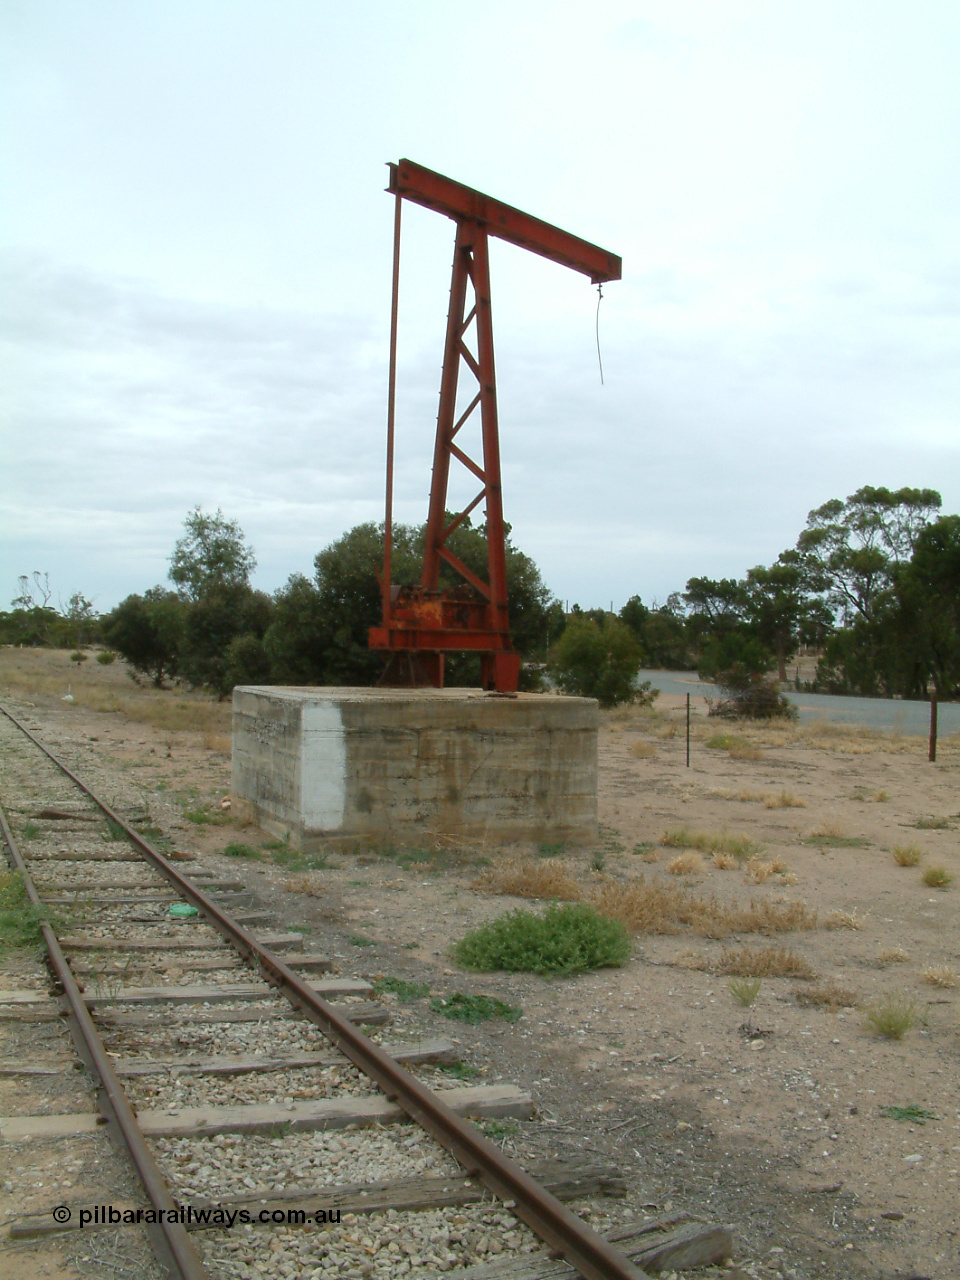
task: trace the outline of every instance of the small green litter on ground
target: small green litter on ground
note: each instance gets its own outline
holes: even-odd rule
[[[461,1021],[476,1025],[483,1021],[497,1018],[513,1023],[519,1020],[523,1012],[521,1008],[492,997],[462,993],[455,993],[446,997],[436,997],[431,1000],[431,1008],[449,1019]]]
[[[546,975],[568,975],[597,968],[622,966],[632,954],[632,941],[622,923],[603,916],[584,902],[549,906],[542,916],[521,908],[505,914],[466,934],[454,947],[454,957],[463,967],[479,971],[523,971]]]
[[[182,919],[196,917],[199,913],[198,908],[192,904],[182,903],[172,903],[168,909],[168,914],[172,917]]]
[[[939,1116],[931,1111],[913,1104],[905,1106],[885,1106],[880,1108],[880,1114],[886,1118],[891,1118],[903,1122],[909,1122],[924,1125],[927,1119],[939,1119]]]

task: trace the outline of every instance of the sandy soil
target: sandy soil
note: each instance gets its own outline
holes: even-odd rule
[[[282,925],[306,928],[310,950],[327,950],[344,972],[428,983],[432,993],[486,992],[523,1007],[522,1020],[474,1027],[447,1022],[423,1000],[395,1004],[398,1033],[453,1033],[463,1047],[463,1060],[488,1080],[507,1079],[533,1090],[542,1118],[503,1137],[519,1158],[590,1156],[618,1161],[630,1183],[632,1204],[731,1222],[740,1241],[739,1273],[759,1277],[918,1277],[957,1280],[960,1262],[960,876],[944,890],[926,886],[921,872],[936,865],[958,874],[960,743],[945,741],[933,766],[920,740],[826,727],[744,728],[695,717],[690,768],[686,767],[680,707],[663,698],[654,713],[623,709],[601,717],[600,845],[558,854],[587,895],[607,877],[622,884],[641,877],[733,904],[802,902],[818,916],[817,928],[775,935],[642,934],[627,966],[564,980],[459,973],[449,956],[450,943],[473,925],[526,902],[473,887],[478,874],[500,861],[541,855],[526,849],[426,848],[414,856],[379,851],[329,855],[324,868],[309,870],[274,865],[263,834],[219,803],[228,794],[229,766],[220,708],[199,728],[150,724],[146,691],[136,691],[138,717],[62,702],[49,683],[32,692],[23,673],[3,686],[5,656],[0,655],[0,693],[13,709],[27,702],[48,737],[72,748],[81,774],[86,763],[141,789],[155,824],[180,848],[245,876]],[[783,945],[817,974],[816,978],[765,977],[751,1007],[739,1006],[717,968],[725,951]],[[687,874],[673,875],[670,863],[686,851],[662,844],[665,834],[680,827],[716,838],[744,835],[762,847],[757,859],[721,869],[706,852]],[[918,1018],[901,1040],[886,1039],[868,1025],[867,1010],[902,995]],[[833,983],[858,1005],[834,1010],[797,1001]],[[83,677],[123,694],[118,671],[108,667]],[[921,851],[919,866],[899,867],[891,850],[911,844]],[[932,1114],[909,1121],[883,1114],[888,1107],[915,1107]],[[222,855],[230,842],[259,850],[262,861]],[[727,749],[705,743],[732,733]]]

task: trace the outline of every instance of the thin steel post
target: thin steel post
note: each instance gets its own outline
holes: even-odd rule
[[[456,416],[455,412],[461,359],[461,339],[464,327],[464,311],[472,257],[474,228],[463,222],[458,223],[451,279],[451,291],[445,344],[432,478],[426,531],[422,583],[428,590],[436,590],[438,585],[450,464],[450,447]]]
[[[929,739],[928,758],[930,762],[935,762],[936,758],[938,725],[938,699],[936,690],[930,695],[930,720]]]
[[[686,767],[690,767],[690,721],[691,711],[690,694],[686,693]]]
[[[391,611],[393,492],[395,437],[395,415],[400,249],[402,196],[397,195],[395,205],[392,291],[388,386],[386,480],[384,541],[384,560],[382,585],[382,614],[384,627],[389,624]]]
[[[496,628],[506,633],[508,629],[504,522],[503,517],[498,419],[490,286],[488,240],[486,228],[481,226],[475,240],[473,278],[477,317],[477,358],[479,369],[481,422],[486,498],[485,510],[491,604]]]

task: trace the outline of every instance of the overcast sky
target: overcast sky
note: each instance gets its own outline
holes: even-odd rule
[[[0,609],[15,593],[18,573],[46,569],[60,598],[80,589],[102,609],[163,579],[185,514],[196,505],[237,518],[258,555],[257,585],[272,591],[354,523],[382,518],[392,215],[385,162],[407,156],[621,254],[625,278],[605,287],[599,318],[605,385],[600,385],[594,329],[597,295],[585,277],[498,242],[491,253],[506,518],[560,599],[620,607],[631,594],[661,601],[693,575],[736,576],[793,545],[810,509],[865,484],[938,487],[947,511],[960,511],[960,14],[955,1],[550,3],[276,0],[2,0],[0,7],[0,284],[3,439]],[[425,518],[454,225],[439,214],[404,206],[396,517],[415,523]]]

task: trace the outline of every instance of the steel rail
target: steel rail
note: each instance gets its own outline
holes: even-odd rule
[[[152,864],[173,883],[236,948],[258,967],[265,979],[274,985],[319,1028],[331,1042],[460,1163],[471,1177],[477,1177],[546,1243],[553,1256],[565,1258],[586,1280],[650,1280],[650,1276],[594,1231],[480,1133],[317,994],[305,981],[227,914],[117,814],[2,705],[0,710],[120,828]]]
[[[51,967],[69,1006],[74,1037],[81,1056],[99,1081],[98,1105],[114,1136],[121,1140],[139,1176],[150,1203],[160,1218],[159,1223],[145,1223],[152,1242],[157,1262],[175,1280],[210,1280],[200,1255],[185,1228],[177,1219],[179,1209],[149,1148],[69,966],[53,929],[47,922],[41,922],[41,928]],[[28,897],[35,908],[42,909],[43,905],[0,805],[0,828],[14,864],[21,875]]]

